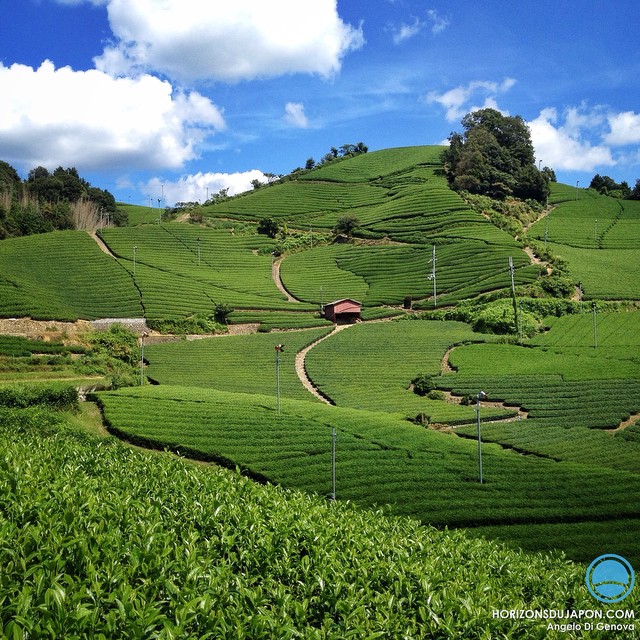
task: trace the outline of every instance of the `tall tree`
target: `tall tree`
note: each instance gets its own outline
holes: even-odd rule
[[[536,169],[534,150],[528,127],[520,116],[505,116],[497,110],[486,108],[467,114],[462,120],[464,133],[453,132],[449,138],[450,145],[444,154],[445,171],[453,188],[491,196],[500,199],[510,195],[526,199],[545,200],[549,192],[549,175]]]

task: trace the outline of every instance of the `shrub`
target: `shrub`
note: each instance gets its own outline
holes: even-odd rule
[[[92,334],[89,340],[93,348],[94,353],[107,355],[132,365],[139,361],[140,355],[138,344],[138,339],[135,333],[120,324],[114,324],[106,331],[98,331]]]
[[[272,218],[263,218],[259,223],[257,227],[257,231],[259,234],[266,235],[271,238],[275,238],[278,232],[278,225],[276,221]]]
[[[40,387],[25,385],[15,385],[2,388],[0,388],[0,406],[11,408],[24,408],[45,405],[52,409],[61,410],[75,410],[78,406],[78,397],[76,389],[72,385]]]
[[[335,235],[342,235],[351,236],[355,230],[359,227],[360,223],[358,217],[354,214],[347,214],[338,218],[333,230]]]
[[[420,374],[412,380],[413,392],[421,396],[424,396],[435,390],[436,386],[433,380],[432,376],[424,374]]]

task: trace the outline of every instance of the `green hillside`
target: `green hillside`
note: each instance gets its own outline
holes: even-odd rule
[[[439,145],[384,149],[326,161],[312,170],[298,170],[247,193],[185,208],[178,220],[158,219],[160,209],[120,205],[130,221],[127,227],[104,226],[97,234],[63,231],[0,240],[0,334],[26,329],[31,338],[0,339],[0,445],[0,533],[0,636],[12,637],[134,637],[498,637],[554,637],[543,624],[491,618],[492,609],[595,608],[584,586],[584,565],[603,553],[621,553],[638,567],[640,515],[640,204],[553,183],[547,211],[538,204],[466,196],[448,188]],[[73,416],[46,408],[47,388],[57,378],[69,386],[136,385],[97,391]],[[56,320],[143,317],[151,328],[145,338],[117,327],[91,342],[84,322],[53,331]],[[323,306],[344,297],[362,302],[362,316],[351,325],[334,325],[322,315]],[[113,438],[214,464],[195,466],[161,453],[143,455]],[[486,538],[498,539],[541,555],[508,549]],[[160,333],[216,332],[208,336],[166,336]],[[335,471],[337,501],[327,504]],[[37,391],[10,383],[36,381]]]
[[[101,251],[87,233],[79,231],[61,231],[52,233],[6,239],[0,242],[0,317],[29,316],[42,319],[73,320],[78,318],[93,319],[103,317],[140,317],[143,313],[140,297],[129,274],[114,260]]]
[[[551,252],[566,262],[568,271],[575,282],[581,282],[585,299],[640,300],[640,201],[622,200],[598,194],[591,190],[579,190],[563,185],[553,185],[551,201],[555,206],[549,214],[531,227],[529,236],[543,242],[546,236],[547,245]]]

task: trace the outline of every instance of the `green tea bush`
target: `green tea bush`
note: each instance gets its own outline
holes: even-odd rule
[[[584,584],[584,568],[558,555],[525,554],[488,541],[470,539],[462,531],[439,531],[405,518],[396,518],[272,486],[259,486],[233,472],[212,468],[202,468],[179,459],[136,451],[112,441],[96,441],[61,425],[50,424],[46,431],[26,417],[4,421],[0,414],[0,533],[0,634],[8,638],[251,638],[258,640],[305,638],[467,638],[471,640],[495,636],[521,639],[550,637],[544,621],[494,618],[496,609],[590,609],[595,605]],[[624,602],[625,608],[638,608],[637,595]]]
[[[24,385],[12,385],[8,386],[0,387],[0,406],[11,408],[23,408],[44,405],[53,409],[62,410],[76,410],[78,407],[78,395],[75,387],[67,385],[38,386]]]
[[[155,319],[150,319],[147,323],[149,328],[164,334],[174,334],[178,335],[193,334],[204,334],[225,333],[227,329],[224,324],[218,322],[214,314],[206,316],[201,316],[196,314],[185,318]]]

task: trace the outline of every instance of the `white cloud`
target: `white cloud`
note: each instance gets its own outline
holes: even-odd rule
[[[498,110],[497,101],[497,96],[510,90],[516,83],[515,79],[507,77],[500,83],[492,81],[473,81],[465,85],[461,85],[440,94],[434,91],[427,93],[426,102],[439,104],[446,109],[446,119],[450,122],[459,120],[467,113],[484,108],[492,108]],[[478,107],[470,103],[477,95],[484,96],[484,103]]]
[[[608,117],[608,122],[610,129],[609,133],[605,137],[605,141],[609,144],[617,146],[622,146],[640,143],[640,115],[631,111],[627,111],[616,114],[610,114]]]
[[[262,0],[234,0],[230,2],[204,2],[196,0],[108,0],[108,17],[117,41],[95,60],[97,68],[114,75],[130,74],[132,70],[160,72],[183,82],[199,79],[234,81],[294,73],[316,73],[328,78],[340,70],[342,57],[349,51],[360,48],[364,43],[363,30],[344,23],[337,13],[337,0],[315,0],[311,2],[284,0],[269,3]]]
[[[416,17],[412,24],[403,24],[394,32],[393,39],[394,44],[399,44],[407,40],[412,38],[422,31],[427,24]]]
[[[284,118],[286,123],[294,127],[301,128],[306,128],[309,126],[309,122],[305,112],[304,105],[301,103],[288,102],[285,107],[285,114]]]
[[[429,9],[427,13],[428,18],[431,23],[431,30],[433,34],[437,34],[441,32],[448,27],[450,23],[448,19],[443,17],[434,9]]]
[[[155,201],[162,192],[166,203],[171,206],[178,202],[203,202],[222,189],[228,189],[228,195],[234,195],[252,189],[252,181],[257,180],[263,183],[269,182],[268,178],[260,170],[255,169],[237,173],[201,172],[191,175],[184,176],[174,181],[168,181],[156,176],[140,187],[141,193],[150,194]]]
[[[431,33],[435,35],[440,33],[450,25],[449,20],[440,15],[436,10],[431,9],[426,12],[427,19],[423,20],[414,16],[412,24],[402,24],[398,28],[393,30],[393,41],[396,45],[401,43],[414,37],[424,30],[430,27]]]
[[[56,68],[50,61],[46,61],[37,69],[18,64],[6,67],[0,63],[0,145],[6,160],[37,166],[77,165],[84,170],[111,167],[125,163],[130,167],[143,166],[180,168],[186,161],[197,157],[199,145],[214,132],[226,127],[222,113],[209,99],[196,92],[174,91],[170,83],[148,75],[135,78],[114,78],[98,70],[75,71],[68,67]]]
[[[587,140],[583,140],[582,129],[588,129],[601,123],[598,118],[580,115],[578,108],[569,108],[565,114],[565,125],[559,125],[557,111],[553,108],[546,108],[541,111],[538,117],[528,123],[530,129],[536,157],[542,160],[543,164],[558,170],[591,171],[600,166],[614,166],[616,162],[607,146],[594,144]]]

